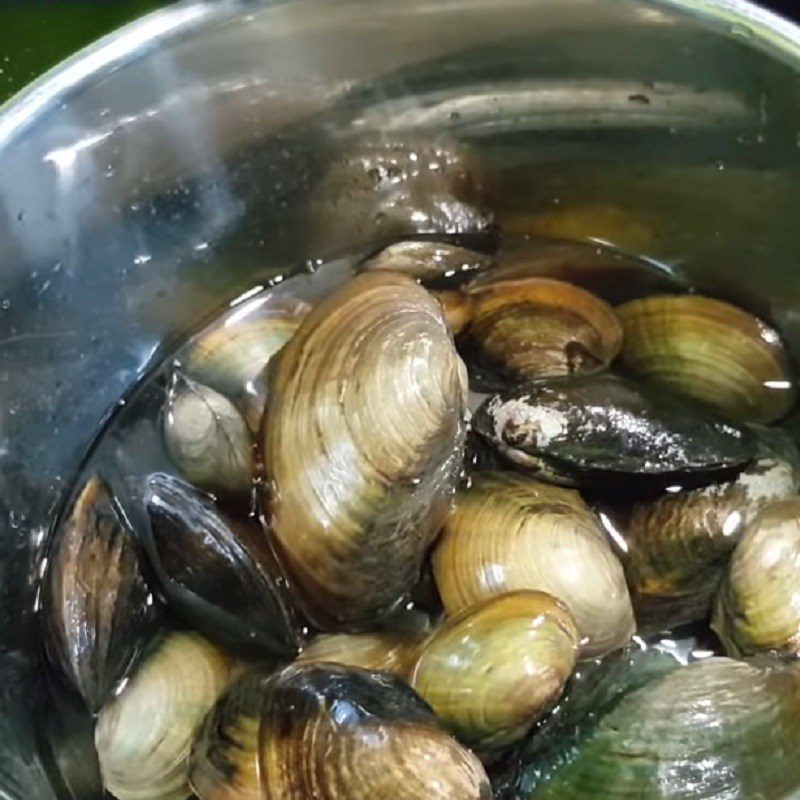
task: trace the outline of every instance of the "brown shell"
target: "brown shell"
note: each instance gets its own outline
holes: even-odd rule
[[[393,676],[329,664],[325,665],[294,665],[270,676],[253,670],[240,677],[207,718],[190,759],[190,781],[200,800],[428,800],[491,800],[489,781],[478,759],[440,729],[428,706],[407,685]]]
[[[445,518],[460,467],[465,434],[466,374],[446,327],[438,302],[410,278],[390,273],[364,273],[314,309],[283,351],[277,369],[269,375],[271,401],[265,424],[263,446],[266,476],[264,504],[274,544],[307,613],[319,627],[374,625],[376,615],[388,612],[405,598],[418,579],[423,558]]]
[[[621,355],[623,364],[635,374],[712,406],[731,419],[744,422],[771,423],[785,416],[795,403],[796,390],[787,352],[777,332],[761,320],[730,304],[698,295],[662,295],[632,301],[618,308],[617,312],[624,329],[624,345]]]
[[[402,240],[386,247],[366,260],[361,266],[362,271],[390,271],[408,275],[424,283],[435,282],[438,286],[442,281],[457,280],[471,273],[487,269],[494,263],[490,256],[453,244],[428,240]]]
[[[516,280],[504,280],[471,289],[473,299],[472,320],[466,335],[479,361],[500,370],[509,377],[520,382],[537,378],[599,371],[606,368],[618,353],[622,344],[622,330],[612,308],[597,297],[574,285],[547,278],[523,278]]]
[[[473,314],[473,297],[458,290],[442,290],[432,292],[441,305],[448,328],[453,335],[457,335],[471,322]]]
[[[481,753],[489,754],[519,741],[539,718],[555,705],[575,665],[578,649],[578,631],[573,618],[564,604],[543,592],[513,592],[489,599],[448,620],[430,639],[422,650],[411,678],[411,685],[432,707],[444,726],[463,742]]]
[[[92,476],[84,485],[57,535],[46,582],[44,616],[48,631],[47,652],[78,690],[92,712],[96,712],[135,665],[158,623],[158,607],[148,589],[141,570],[137,542],[108,485],[99,476]]]
[[[448,615],[458,614],[492,596],[518,590],[535,590],[547,592],[565,603],[574,617],[580,633],[582,657],[598,657],[623,646],[635,631],[633,612],[622,566],[607,543],[597,520],[576,491],[542,483],[521,474],[510,472],[475,473],[470,487],[459,490],[432,559],[435,578]]]

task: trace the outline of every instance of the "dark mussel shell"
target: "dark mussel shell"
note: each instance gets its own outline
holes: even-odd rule
[[[441,729],[430,707],[399,677],[331,664],[293,665],[271,675],[255,669],[244,673],[217,702],[198,736],[190,758],[190,784],[201,800],[311,800],[491,800],[489,783],[480,761]]]
[[[156,573],[172,606],[189,622],[210,637],[234,648],[284,658],[291,658],[297,651],[297,626],[285,581],[281,575],[264,532],[255,520],[237,519],[219,510],[210,499],[179,479],[161,473],[150,477],[147,505],[151,528],[146,545]]]
[[[508,459],[548,481],[590,489],[624,491],[707,485],[737,473],[756,453],[755,437],[746,429],[724,421],[712,412],[674,396],[619,377],[607,374],[556,380],[543,380],[500,392],[488,398],[477,411],[472,426],[496,446]]]
[[[57,534],[44,589],[44,620],[48,630],[47,651],[51,659],[75,686],[92,712],[97,712],[118,685],[132,670],[159,623],[159,610],[142,574],[138,546],[129,524],[108,485],[97,475],[85,483]]]

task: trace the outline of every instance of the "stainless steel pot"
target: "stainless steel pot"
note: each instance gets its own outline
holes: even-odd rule
[[[800,348],[800,28],[738,0],[288,0],[179,3],[112,34],[60,66],[0,110],[0,680],[0,798],[71,796],[59,773],[80,752],[67,731],[61,751],[49,747],[35,670],[33,626],[40,546],[47,536],[51,512],[94,435],[166,348],[221,303],[293,264],[325,254],[308,250],[301,217],[330,144],[353,133],[447,131],[481,148],[498,176],[498,203],[536,208],[586,200],[620,204],[648,217],[657,233],[647,254],[771,316]]]

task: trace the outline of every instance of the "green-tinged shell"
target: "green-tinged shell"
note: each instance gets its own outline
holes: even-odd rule
[[[270,406],[264,430],[263,451],[267,480],[263,500],[276,551],[308,616],[320,627],[374,627],[377,616],[389,612],[405,599],[419,578],[423,558],[445,519],[460,468],[465,434],[466,374],[434,297],[408,277],[389,273],[364,273],[314,308],[282,353],[276,370],[270,372]]]
[[[241,414],[229,400],[218,392],[176,372],[168,389],[163,418],[163,435],[168,454],[183,476],[198,488],[223,495],[247,496],[251,490],[254,473],[254,456],[251,435]]]
[[[697,295],[665,295],[636,300],[619,307],[617,311],[624,330],[623,364],[634,373],[680,393],[704,402],[730,418],[739,421],[769,423],[784,417],[795,404],[796,391],[788,354],[778,333],[761,320],[730,304]]]
[[[717,595],[712,623],[712,627],[733,656],[771,650],[800,655],[800,497],[768,504],[746,528],[732,556]]]
[[[496,266],[475,276],[465,288],[465,292],[477,291],[496,281],[518,280],[537,277],[560,280],[580,287],[613,305],[656,293],[675,293],[688,290],[688,283],[656,264],[599,244],[543,238],[504,236],[495,258]]]
[[[489,281],[465,294],[473,300],[470,324],[465,336],[471,354],[478,363],[497,370],[510,380],[518,382],[539,378],[600,371],[608,367],[622,346],[622,330],[612,308],[603,301],[583,289],[565,282],[541,277]]]
[[[118,800],[184,800],[191,795],[188,780],[188,759],[192,743],[205,715],[225,688],[229,680],[231,665],[226,655],[195,633],[172,633],[160,642],[120,694],[104,706],[97,720],[95,739],[104,785]]]
[[[448,615],[457,614],[493,596],[516,590],[539,590],[555,596],[570,609],[579,630],[582,657],[601,656],[628,643],[635,630],[632,607],[621,564],[606,541],[596,518],[576,491],[546,484],[514,472],[475,473],[468,487],[459,490],[432,557],[435,579]]]
[[[453,244],[428,240],[404,240],[390,245],[367,259],[361,266],[362,271],[389,271],[408,275],[425,283],[439,284],[458,281],[473,273],[490,268],[494,262],[491,257],[479,252]]]
[[[250,670],[237,680],[206,719],[191,756],[191,785],[200,800],[410,800],[490,800],[491,792],[486,774],[477,758],[442,731],[429,707],[398,677],[328,664],[291,666],[273,675]]]
[[[638,502],[631,509],[627,525],[617,538],[622,544],[622,555],[640,627],[646,630],[669,628],[708,616],[712,599],[724,566],[746,527],[765,504],[794,496],[800,488],[797,449],[788,438],[775,431],[764,431],[759,434],[759,456],[733,481],[694,490],[666,494],[655,500]]]
[[[212,388],[234,403],[254,432],[258,430],[266,400],[266,384],[262,374],[270,360],[292,336],[310,309],[310,304],[289,298],[275,298],[267,291],[246,300],[233,308],[211,326],[194,337],[179,354],[178,358],[186,374],[200,383]]]
[[[107,484],[99,476],[92,476],[83,486],[57,534],[45,584],[43,616],[48,633],[47,652],[83,697],[90,711],[97,712],[116,687],[134,668],[159,621],[158,606],[148,588],[141,570],[138,546],[128,522]]]
[[[432,707],[444,726],[461,741],[487,756],[522,739],[536,721],[555,705],[575,665],[578,649],[578,629],[566,606],[551,596],[541,592],[514,592],[489,599],[448,620],[425,644],[411,676],[411,685]]]
[[[524,772],[517,796],[526,800],[578,800],[601,797],[610,799],[635,797],[644,800],[726,800],[730,798],[794,798],[800,786],[800,684],[796,667],[761,667],[724,658],[712,658],[675,669],[622,696],[605,708],[582,720],[580,735],[544,740],[536,761]]]
[[[398,137],[380,136],[345,143],[330,161],[328,171],[316,186],[310,198],[308,226],[305,231],[315,255],[349,252],[360,245],[378,244],[401,238],[411,238],[418,234],[468,234],[485,231],[491,223],[492,215],[482,206],[483,179],[474,154],[466,147],[446,137],[424,138],[416,136]]]
[[[755,438],[750,432],[676,396],[610,375],[602,374],[559,380],[543,380],[506,390],[489,397],[475,413],[473,427],[496,446],[504,456],[546,480],[590,488],[613,487],[630,495],[638,488],[706,485],[739,470],[755,455]]]
[[[294,663],[334,663],[372,671],[391,672],[406,679],[417,660],[420,648],[427,638],[427,634],[372,632],[374,633],[352,634],[344,633],[319,635],[304,648]]]
[[[147,543],[152,564],[173,609],[181,614],[191,625],[225,646],[252,651],[258,655],[291,658],[297,651],[299,623],[295,616],[289,590],[279,568],[265,533],[256,520],[236,518],[226,513],[186,483],[168,475],[156,474],[149,478],[146,501],[150,524]]]

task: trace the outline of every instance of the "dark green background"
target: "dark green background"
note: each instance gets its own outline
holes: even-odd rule
[[[167,4],[164,0],[62,0],[54,2],[43,0],[0,0],[0,104],[44,71],[93,40],[146,12]]]

